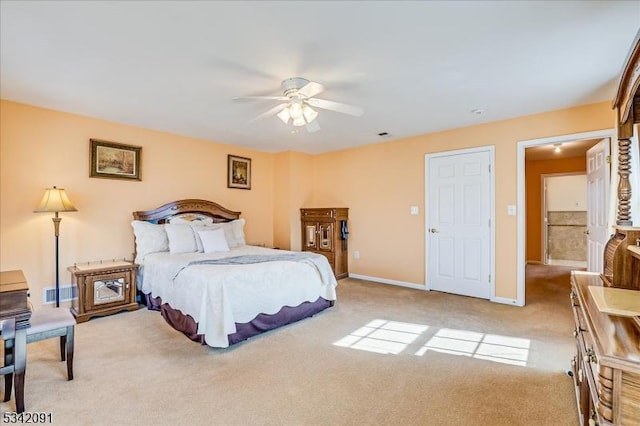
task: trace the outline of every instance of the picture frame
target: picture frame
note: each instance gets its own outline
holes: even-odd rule
[[[90,177],[103,178],[133,180],[141,181],[140,169],[141,147],[95,139],[90,139]]]
[[[230,188],[244,189],[251,190],[251,159],[249,158],[232,155],[228,155],[227,187]]]

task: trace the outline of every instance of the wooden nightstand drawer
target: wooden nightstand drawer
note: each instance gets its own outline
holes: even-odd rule
[[[132,311],[138,309],[138,305],[136,301],[136,274],[138,265],[132,262],[123,261],[117,262],[98,262],[74,266],[68,268],[72,275],[72,281],[78,288],[78,299],[74,301],[71,311],[78,323],[86,321],[95,316],[103,316],[126,310]]]

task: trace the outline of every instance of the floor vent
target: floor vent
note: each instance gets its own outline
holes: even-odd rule
[[[77,298],[77,286],[71,285],[66,286],[61,286],[59,289],[59,298],[60,302],[64,302],[73,300]],[[56,299],[56,294],[55,287],[49,287],[43,289],[43,304],[51,304],[55,303]]]

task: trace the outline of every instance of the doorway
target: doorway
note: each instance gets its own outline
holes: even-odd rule
[[[551,146],[583,140],[599,140],[607,138],[614,141],[615,131],[612,129],[596,131],[529,140],[520,141],[517,145],[517,254],[517,289],[516,304],[523,307],[525,303],[525,270],[527,262],[527,237],[526,228],[528,222],[526,196],[527,192],[526,187],[526,163],[525,158],[527,149],[532,148],[540,148],[544,146]],[[538,214],[533,217],[539,217]]]
[[[492,278],[494,274],[494,216],[495,192],[493,175],[494,161],[494,147],[477,148],[425,155],[426,245],[426,281],[427,289],[493,300],[496,294]]]

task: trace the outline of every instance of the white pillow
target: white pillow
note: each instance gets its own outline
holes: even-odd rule
[[[225,235],[227,239],[228,243],[231,248],[242,246],[246,244],[245,240],[244,231],[245,219],[241,218],[233,221],[222,224],[225,231]]]
[[[226,239],[225,234],[223,229],[219,228],[220,229],[207,230],[203,229],[198,231],[199,236],[202,242],[204,251],[205,253],[220,252],[229,251],[230,249]]]
[[[168,237],[169,245],[169,250],[171,254],[186,253],[197,252],[197,246],[193,230],[190,225],[174,224],[166,224],[165,229]]]
[[[199,235],[199,231],[206,228],[207,227],[212,225],[203,223],[198,222],[195,222],[190,224],[194,233],[196,243],[197,251],[199,252],[203,252],[203,246],[201,238]]]
[[[198,236],[198,231],[203,230],[222,229],[229,247],[234,248],[245,245],[244,227],[245,219],[233,220],[235,221],[201,225],[191,225]],[[197,244],[202,242],[197,241]]]
[[[136,262],[143,260],[146,255],[156,252],[164,252],[169,251],[169,244],[167,234],[165,230],[165,226],[142,221],[135,220],[131,223],[134,231],[136,248]]]

